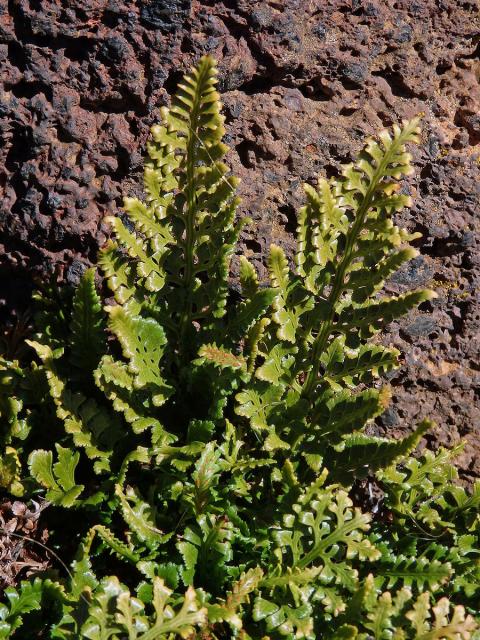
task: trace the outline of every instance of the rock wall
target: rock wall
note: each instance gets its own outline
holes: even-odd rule
[[[478,337],[480,321],[478,283],[480,263],[478,232],[480,125],[479,79],[480,75],[479,12],[478,2],[457,0],[191,0],[0,0],[0,134],[0,296],[8,309],[25,307],[34,279],[53,273],[73,284],[109,234],[102,222],[104,215],[119,210],[122,195],[141,194],[142,154],[150,126],[188,65],[207,51],[218,59],[233,171],[242,178],[243,211],[255,221],[242,237],[243,249],[264,273],[261,259],[272,240],[291,251],[303,181],[314,182],[319,172],[331,176],[358,151],[365,136],[408,116],[425,113],[422,144],[414,153],[417,171],[407,187],[414,200],[413,208],[401,215],[401,223],[424,234],[419,244],[422,254],[388,284],[392,290],[429,284],[440,296],[403,321],[392,325],[387,339],[405,353],[402,367],[391,379],[394,403],[376,426],[381,432],[403,433],[426,414],[440,425],[432,437],[436,443],[451,445],[466,436],[468,445],[458,463],[466,479],[479,475],[478,439],[480,430]]]

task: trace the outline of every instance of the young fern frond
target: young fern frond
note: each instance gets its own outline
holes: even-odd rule
[[[238,199],[234,195],[237,179],[228,175],[228,167],[221,161],[228,148],[221,142],[224,134],[223,118],[219,111],[218,95],[215,89],[216,79],[216,66],[212,58],[206,57],[184,79],[170,109],[162,109],[163,125],[152,127],[153,142],[149,150],[152,161],[148,171],[170,171],[175,180],[172,199],[166,208],[166,216],[171,220],[176,246],[172,246],[166,261],[167,273],[180,277],[179,290],[172,290],[170,308],[178,314],[180,335],[184,335],[193,319],[222,317],[225,311],[229,262],[237,232],[233,222]],[[171,166],[163,162],[163,157],[173,153],[175,160]]]
[[[43,485],[47,490],[46,498],[54,504],[69,507],[73,506],[84,489],[84,485],[77,485],[74,476],[76,467],[79,461],[80,455],[58,445],[56,447],[58,457],[58,461],[53,465],[52,451],[37,450],[32,453],[29,460],[29,466],[32,477],[41,485]]]
[[[230,259],[240,226],[234,226],[234,216],[239,200],[234,194],[238,180],[228,174],[228,167],[221,161],[227,150],[222,141],[224,129],[217,93],[215,89],[217,71],[214,60],[206,56],[184,79],[170,107],[161,109],[163,124],[152,127],[152,140],[148,146],[149,159],[145,171],[146,205],[135,198],[125,198],[124,210],[136,229],[130,232],[119,218],[108,218],[119,244],[126,250],[128,258],[120,256],[113,245],[108,245],[100,260],[120,305],[128,302],[130,310],[138,311],[146,306],[143,301],[147,296],[154,304],[153,314],[168,331],[168,338],[182,352],[191,354],[192,323],[202,321],[208,326],[225,314]],[[136,282],[135,293],[131,286],[132,276]],[[139,289],[139,284],[145,288],[145,296]]]

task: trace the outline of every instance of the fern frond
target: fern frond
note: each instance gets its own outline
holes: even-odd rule
[[[35,349],[39,356],[44,362],[44,370],[51,396],[55,404],[57,417],[62,421],[66,433],[71,435],[74,443],[78,447],[83,448],[89,458],[95,460],[94,469],[98,474],[109,470],[109,460],[114,446],[121,436],[120,426],[115,417],[111,415],[92,398],[87,398],[80,392],[72,392],[58,375],[54,365],[54,355],[50,347],[31,341],[30,345]]]
[[[259,345],[263,338],[266,330],[270,323],[269,318],[262,318],[252,326],[247,335],[244,351],[247,357],[247,371],[250,375],[254,372],[256,364],[257,357],[259,354]]]
[[[161,290],[165,282],[165,275],[162,268],[162,261],[163,251],[151,251],[142,238],[130,232],[119,218],[111,216],[104,219],[110,225],[115,233],[117,240],[122,247],[124,247],[130,257],[134,259],[136,267],[137,276],[144,281],[144,286],[147,291],[154,292]],[[138,211],[135,207],[133,210]]]
[[[235,411],[237,415],[244,416],[248,418],[253,429],[267,429],[269,425],[269,417],[273,410],[278,406],[282,393],[282,388],[278,386],[259,383],[259,384],[237,394],[236,398],[237,404]]]
[[[338,444],[342,436],[361,430],[366,423],[381,414],[386,407],[389,397],[388,390],[377,391],[376,389],[367,389],[356,394],[346,389],[340,392],[334,393],[326,391],[317,401],[312,414],[312,423],[316,426],[315,431],[317,438],[323,438],[327,436],[332,444]]]
[[[128,561],[135,564],[140,561],[139,555],[129,546],[115,537],[113,533],[106,527],[102,525],[94,525],[89,531],[86,537],[84,544],[85,553],[88,554],[96,534],[102,541],[119,559]]]
[[[309,296],[298,287],[294,281],[290,281],[288,262],[283,249],[275,245],[271,245],[268,263],[272,287],[278,291],[273,303],[274,313],[272,317],[273,321],[278,325],[277,334],[278,338],[291,343],[295,343],[296,334],[300,324],[300,318],[307,311],[312,308],[313,302]]]
[[[38,577],[29,582],[26,581],[22,582],[18,589],[9,586],[5,591],[5,594],[8,604],[0,603],[0,638],[8,639],[14,634],[15,630],[21,627],[24,615],[37,610],[41,609],[46,584]]]
[[[364,532],[368,530],[370,518],[369,514],[362,514],[359,509],[352,509],[352,503],[346,492],[340,491],[333,493],[331,488],[324,489],[312,484],[312,491],[307,491],[299,498],[298,505],[291,514],[284,516],[284,529],[273,531],[274,540],[281,554],[287,557],[282,561],[291,568],[303,569],[320,564],[324,566],[324,572],[341,577],[341,584],[353,589],[355,584],[355,572],[345,564],[345,558],[351,558],[357,555],[361,558],[373,560],[378,559],[380,554],[364,536]],[[306,531],[303,533],[301,525],[306,526]]]
[[[33,451],[29,458],[29,467],[32,477],[40,484],[47,489],[46,498],[54,504],[66,507],[70,507],[74,506],[78,498],[85,488],[84,485],[77,485],[75,481],[74,474],[80,458],[79,453],[73,453],[68,449],[64,448],[57,444],[56,447],[58,460],[54,465],[52,451],[38,450]]]
[[[258,566],[242,574],[239,579],[233,585],[224,603],[219,604],[215,604],[208,607],[208,617],[209,623],[215,623],[223,621],[228,623],[232,629],[238,630],[242,629],[243,625],[242,619],[240,612],[242,605],[248,601],[250,594],[256,590],[263,576],[263,572]]]
[[[163,328],[152,319],[146,319],[132,316],[120,307],[112,307],[110,311],[109,328],[117,337],[122,347],[124,356],[129,360],[129,370],[134,376],[134,388],[140,388],[150,385],[152,389],[152,395],[153,403],[157,406],[163,404],[171,393],[171,389],[161,375],[160,362],[163,355],[166,338]]]
[[[417,290],[394,297],[390,298],[384,298],[379,301],[370,301],[364,305],[346,308],[339,313],[338,319],[335,323],[335,328],[345,333],[354,330],[358,331],[361,337],[368,337],[377,332],[388,323],[415,308],[424,301],[430,300],[437,296],[432,290]]]
[[[240,256],[240,269],[239,278],[242,290],[242,294],[245,299],[251,299],[258,290],[259,283],[258,282],[258,275],[255,268],[248,260],[245,256]]]
[[[21,472],[22,467],[17,450],[11,446],[6,446],[0,458],[0,487],[18,498],[24,494],[24,487],[22,483]]]
[[[276,298],[276,292],[272,289],[266,288],[253,293],[252,297],[235,308],[231,318],[228,323],[225,332],[229,342],[235,344],[245,336],[253,325],[258,321],[264,318],[265,314]]]
[[[405,143],[418,141],[418,118],[404,123],[403,128],[394,127],[393,136],[384,131],[379,135],[380,142],[369,140],[357,164],[344,167],[343,178],[336,191],[327,190],[323,181],[316,195],[310,188],[308,195],[317,211],[317,217],[322,210],[322,203],[330,203],[327,210],[335,213],[324,219],[324,225],[333,227],[338,237],[343,236],[343,247],[341,256],[336,258],[330,269],[327,310],[312,346],[312,365],[304,385],[304,395],[309,398],[317,385],[322,356],[328,346],[332,333],[338,330],[343,333],[348,329],[341,320],[336,327],[334,320],[339,311],[360,320],[362,313],[356,313],[348,297],[341,300],[349,291],[349,278],[356,291],[355,273],[362,269],[363,287],[369,287],[367,295],[357,295],[371,310],[370,321],[363,320],[363,329],[382,319],[386,321],[404,313],[414,306],[416,297],[433,296],[432,292],[424,292],[400,297],[398,301],[379,303],[368,298],[383,286],[383,280],[395,266],[413,255],[411,251],[396,253],[396,246],[412,238],[392,224],[390,219],[392,212],[409,204],[408,198],[396,195],[398,184],[396,180],[411,173],[410,156],[405,150]],[[381,263],[385,259],[377,274],[371,272],[371,266]],[[323,246],[331,248],[331,241],[329,237]],[[374,325],[369,330],[376,330]],[[351,328],[356,328],[353,322]]]
[[[200,608],[194,589],[188,589],[178,608],[174,608],[175,602],[171,602],[172,591],[166,587],[163,580],[159,578],[154,578],[152,600],[153,612],[151,616],[146,613],[144,603],[138,598],[131,595],[129,591],[114,575],[102,580],[92,597],[92,601],[81,623],[80,636],[96,640],[112,638],[112,632],[126,638],[141,640],[151,640],[174,637],[186,638],[206,622],[206,609]]]
[[[196,363],[201,364],[205,362],[211,363],[221,369],[225,368],[245,370],[246,364],[243,358],[232,353],[213,344],[201,345],[198,355],[199,357]]]
[[[330,344],[327,350],[322,354],[321,361],[327,381],[336,390],[341,390],[343,385],[353,388],[362,383],[367,383],[397,367],[399,351],[394,349],[372,344],[362,344],[356,349],[348,349],[345,344],[345,336],[337,336]]]
[[[178,164],[174,171],[180,196],[174,206],[167,207],[167,215],[173,215],[180,225],[177,237],[183,256],[183,265],[176,262],[175,269],[180,268],[183,285],[189,292],[182,311],[180,320],[183,330],[194,315],[202,314],[205,307],[214,317],[224,315],[227,290],[226,282],[230,257],[236,233],[232,223],[238,200],[233,196],[237,180],[227,176],[228,168],[220,161],[227,149],[221,141],[224,133],[223,120],[219,112],[218,95],[215,90],[216,78],[216,65],[212,58],[204,57],[190,74],[185,76],[178,93],[173,99],[171,108],[161,110],[165,125],[152,129],[156,143],[159,148],[175,149],[175,157]],[[208,276],[207,285],[201,288],[194,287],[194,282],[202,272]],[[173,268],[173,259],[178,257],[172,253],[170,260]]]
[[[219,467],[218,463],[219,453],[216,449],[216,442],[209,442],[205,447],[199,459],[195,465],[195,470],[193,474],[194,487],[193,496],[193,504],[196,516],[200,516],[204,512],[209,502],[212,490],[218,480]]]
[[[376,577],[376,584],[381,588],[391,589],[400,585],[410,588],[414,587],[420,592],[426,589],[436,591],[439,587],[450,579],[452,575],[452,568],[450,563],[428,558],[424,556],[419,558],[400,555],[395,557],[389,566],[380,569]]]
[[[134,533],[140,541],[146,544],[149,549],[153,549],[167,540],[169,536],[165,536],[155,525],[151,505],[142,500],[133,487],[127,487],[125,493],[120,486],[116,484],[115,489],[115,494],[119,501],[122,515],[130,531]]]
[[[105,356],[94,374],[96,384],[99,388],[112,403],[114,409],[118,412],[123,413],[125,418],[131,425],[134,433],[140,433],[149,428],[161,430],[167,435],[166,431],[163,430],[159,421],[154,415],[156,410],[152,399],[143,394],[141,389],[135,390],[134,375],[129,369],[126,363],[113,360],[112,356]],[[171,440],[175,438],[170,436]]]
[[[99,254],[98,262],[103,271],[108,282],[109,287],[113,293],[118,304],[124,304],[134,296],[136,290],[135,281],[136,272],[133,267],[123,255],[118,250],[118,245],[110,240],[103,249],[102,248]]]
[[[70,362],[74,366],[79,368],[83,371],[90,373],[95,369],[105,351],[105,317],[102,307],[100,298],[96,290],[94,278],[96,271],[92,268],[87,270],[82,277],[74,295],[70,328],[71,332],[70,344],[71,348]]]
[[[354,476],[364,476],[369,473],[388,467],[397,460],[405,458],[415,449],[423,435],[432,429],[432,423],[425,419],[413,433],[400,440],[367,436],[361,433],[346,436],[339,445],[335,448],[336,452],[329,461],[332,466],[332,478],[345,484],[351,482]]]
[[[471,615],[466,615],[464,607],[459,605],[453,607],[447,598],[441,598],[435,606],[431,606],[429,593],[425,592],[420,595],[410,611],[405,616],[409,621],[415,632],[415,637],[419,640],[458,640],[459,636],[463,640],[469,640],[473,631],[477,630],[477,625]]]

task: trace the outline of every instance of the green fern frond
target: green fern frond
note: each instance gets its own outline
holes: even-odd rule
[[[18,498],[24,494],[24,487],[22,483],[21,472],[22,467],[17,450],[11,446],[6,446],[0,458],[0,487]]]
[[[337,336],[330,344],[327,350],[322,354],[321,361],[325,374],[326,379],[333,388],[340,391],[343,385],[353,388],[362,383],[367,383],[378,377],[387,373],[398,366],[399,350],[372,344],[362,344],[356,349],[347,349],[344,336]]]
[[[239,369],[245,369],[246,364],[243,358],[232,353],[213,344],[201,345],[199,352],[199,358],[196,362],[200,364],[208,362],[221,369],[225,368],[229,368],[234,370]]]
[[[469,640],[473,631],[477,629],[477,625],[471,615],[466,615],[464,607],[459,605],[453,607],[447,598],[441,598],[435,606],[431,606],[429,593],[425,592],[420,595],[410,611],[405,616],[409,621],[415,632],[415,637],[419,640],[434,640],[438,639],[453,640],[458,640],[459,636],[463,640]]]
[[[300,289],[295,283],[290,281],[288,262],[283,249],[274,245],[271,245],[268,264],[272,286],[278,291],[273,304],[274,312],[272,319],[278,325],[277,334],[278,338],[291,343],[295,343],[296,334],[300,324],[300,318],[307,311],[312,308],[313,301],[304,293]]]
[[[66,507],[71,507],[75,505],[79,496],[85,488],[83,485],[77,485],[74,478],[75,468],[77,467],[80,457],[78,453],[73,453],[68,449],[64,448],[57,444],[56,448],[58,456],[58,461],[53,465],[53,457],[51,451],[39,450],[32,452],[29,459],[29,467],[32,477],[40,484],[48,490],[46,496],[47,500],[51,501],[52,503]]]
[[[242,629],[243,625],[240,609],[248,600],[251,593],[257,589],[263,575],[263,571],[258,567],[241,574],[239,579],[233,585],[224,603],[208,606],[208,617],[209,623],[227,622],[231,628],[238,631]]]
[[[333,492],[332,488],[324,489],[313,484],[311,490],[302,495],[292,513],[284,516],[284,528],[272,532],[277,549],[276,554],[283,564],[288,567],[301,570],[321,566],[323,576],[328,580],[334,579],[345,588],[354,590],[355,586],[356,573],[346,560],[357,556],[361,559],[375,560],[379,558],[379,553],[364,535],[369,527],[370,516],[353,508],[346,492],[341,491]]]
[[[8,587],[5,591],[5,597],[9,604],[0,603],[0,638],[7,640],[14,634],[15,630],[22,626],[23,616],[33,611],[40,610],[42,606],[42,602],[46,585],[40,578],[36,578],[32,581],[28,582],[26,581],[22,582],[18,590],[12,587]]]
[[[369,286],[372,278],[371,267],[385,258],[391,267],[397,262],[408,258],[412,253],[408,251],[393,258],[389,255],[398,245],[412,238],[390,222],[392,212],[409,204],[408,198],[395,195],[399,184],[395,181],[411,172],[410,157],[405,151],[405,143],[418,141],[418,118],[404,124],[403,128],[394,127],[393,136],[386,132],[380,133],[380,143],[370,140],[357,163],[344,168],[342,180],[335,191],[326,190],[325,182],[321,182],[317,195],[308,190],[311,203],[315,203],[318,217],[322,211],[322,202],[329,203],[324,205],[330,212],[334,211],[333,220],[323,223],[335,227],[337,236],[343,235],[343,250],[340,256],[335,252],[335,262],[330,269],[328,301],[328,308],[312,347],[312,366],[304,386],[304,394],[309,397],[317,385],[322,355],[327,347],[335,325],[334,318],[341,308],[344,314],[355,314],[355,307],[349,308],[348,298],[342,302],[342,298],[350,289],[348,273],[364,270],[365,285]],[[400,298],[398,302],[382,303],[369,302],[367,306],[371,306],[371,321],[382,319],[388,321],[388,312],[391,307],[393,314],[401,315],[410,308],[408,302],[415,300],[407,294],[406,298]],[[370,296],[382,287],[383,279],[374,275],[370,291]],[[380,268],[382,274],[388,275],[390,266]],[[417,296],[432,296],[430,292],[418,292]],[[337,326],[343,333],[346,329],[341,321]],[[338,221],[348,220],[348,224],[342,228]],[[327,239],[326,246],[330,246],[331,240]],[[360,320],[361,312],[354,316]]]
[[[259,285],[257,272],[255,268],[248,260],[245,256],[240,256],[240,267],[239,278],[243,297],[246,299],[251,299],[258,290]]]
[[[162,433],[172,441],[176,438],[172,435],[167,433],[162,427],[158,419],[154,416],[156,408],[152,398],[142,394],[142,389],[135,389],[134,380],[134,375],[129,369],[126,363],[114,360],[111,356],[105,356],[94,374],[96,384],[99,388],[111,402],[115,411],[123,414],[127,422],[132,425],[132,430],[136,433],[140,433],[150,428]]]
[[[384,298],[379,301],[372,301],[360,306],[350,307],[340,311],[338,319],[335,324],[336,328],[346,333],[352,330],[357,330],[362,337],[368,338],[394,319],[400,317],[416,307],[423,302],[430,300],[436,296],[435,292],[428,290],[418,290],[390,298]]]
[[[77,288],[73,299],[71,323],[70,325],[71,335],[70,343],[71,347],[70,361],[73,367],[77,367],[83,371],[90,373],[96,368],[102,356],[105,352],[105,317],[102,307],[100,298],[96,290],[94,278],[95,274],[95,269],[88,269],[83,275]]]
[[[346,389],[336,393],[329,391],[324,392],[317,401],[312,416],[312,423],[316,425],[315,432],[318,438],[328,438],[332,444],[338,444],[343,436],[362,429],[366,423],[381,414],[387,406],[390,395],[387,389],[380,391],[369,389],[355,393]]]
[[[163,328],[151,318],[147,319],[132,316],[120,307],[112,307],[110,311],[109,328],[116,336],[122,346],[124,356],[129,360],[129,370],[134,376],[134,388],[140,388],[150,385],[152,390],[152,397],[154,405],[158,406],[166,402],[172,390],[163,378],[160,372],[160,361],[163,355],[166,342],[166,337]]]
[[[267,429],[270,421],[268,416],[278,407],[282,392],[282,387],[260,383],[236,395],[237,405],[234,411],[239,415],[248,418],[253,429]]]
[[[136,285],[135,278],[136,272],[133,267],[127,260],[118,250],[118,245],[111,241],[109,241],[99,254],[98,262],[107,279],[110,290],[113,292],[115,299],[118,304],[125,304],[133,297],[136,291]]]
[[[234,314],[227,324],[226,331],[227,338],[230,343],[237,344],[248,332],[257,321],[261,321],[264,317],[269,308],[275,300],[276,294],[274,289],[264,288],[252,294],[250,298],[236,307]]]
[[[391,565],[380,570],[376,577],[376,584],[380,587],[391,589],[400,585],[411,588],[414,587],[420,592],[426,589],[436,591],[439,587],[450,579],[452,575],[452,568],[450,563],[428,558],[424,556],[419,558],[400,555],[395,557]]]
[[[84,543],[84,550],[87,555],[90,551],[91,546],[96,535],[97,535],[110,551],[116,555],[120,559],[136,564],[140,561],[140,556],[129,546],[115,537],[113,533],[104,525],[95,525],[89,530]]]
[[[332,467],[332,478],[345,484],[351,483],[353,476],[363,476],[394,464],[396,460],[405,459],[417,446],[424,434],[431,430],[433,424],[428,420],[424,420],[413,433],[400,440],[367,436],[361,433],[346,436],[339,445],[335,448],[336,454],[332,454],[332,459],[328,461]]]
[[[119,582],[118,578],[112,576],[103,580],[94,594],[85,619],[80,630],[81,637],[91,640],[103,640],[114,637],[118,634],[130,640],[151,640],[174,637],[187,638],[200,626],[204,624],[206,617],[206,609],[199,607],[194,589],[188,589],[178,608],[174,608],[175,603],[170,604],[172,591],[168,589],[160,578],[155,578],[153,584],[152,604],[154,612],[150,617],[146,612],[144,603],[138,598],[132,596],[127,588]]]
[[[115,489],[115,494],[120,503],[120,509],[123,517],[129,529],[141,542],[145,543],[149,549],[153,549],[168,540],[169,536],[165,536],[156,526],[154,520],[154,516],[151,505],[142,500],[137,491],[132,487],[127,487],[125,493],[120,486],[116,484]]]

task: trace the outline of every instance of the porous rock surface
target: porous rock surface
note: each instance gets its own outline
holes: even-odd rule
[[[400,120],[424,112],[422,145],[413,150],[416,170],[407,187],[414,200],[413,208],[401,214],[399,222],[424,235],[418,245],[422,253],[388,284],[392,292],[425,285],[436,289],[438,298],[391,327],[386,339],[404,353],[402,368],[390,379],[394,401],[376,427],[380,432],[401,435],[426,415],[439,423],[432,441],[449,446],[466,437],[467,444],[458,462],[465,480],[480,475],[479,348],[479,226],[480,78],[479,9],[477,2],[458,0],[68,0],[0,0],[0,134],[0,296],[8,308],[25,306],[34,278],[53,274],[73,284],[109,234],[101,219],[120,208],[122,195],[141,194],[142,154],[150,127],[184,70],[202,54],[209,53],[218,59],[233,171],[241,177],[242,212],[254,220],[242,237],[243,249],[264,273],[262,259],[272,241],[292,252],[297,207],[302,203],[302,181],[315,182],[317,174],[337,175],[340,164],[351,160],[367,135]]]

